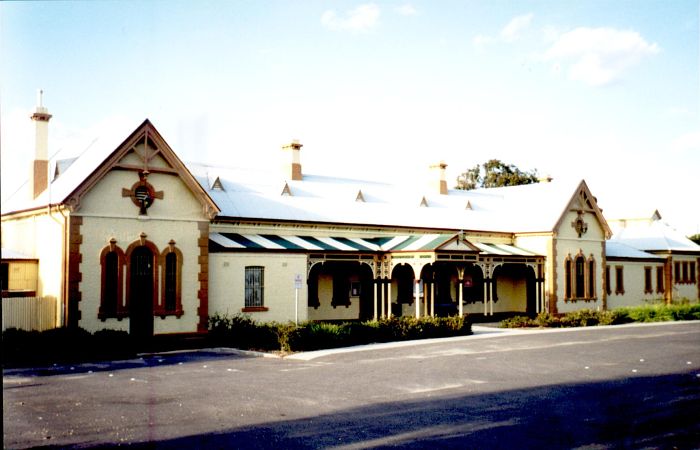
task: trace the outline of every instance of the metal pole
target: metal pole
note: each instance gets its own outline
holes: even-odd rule
[[[295,324],[298,325],[298,306],[299,292],[299,288],[295,288]]]

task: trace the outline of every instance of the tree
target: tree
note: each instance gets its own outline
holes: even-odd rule
[[[693,235],[688,237],[689,239],[699,245],[700,245],[700,234],[695,234]]]
[[[486,188],[530,184],[538,182],[537,171],[522,171],[514,165],[505,163],[497,159],[492,159],[484,163],[466,171],[457,177],[457,189],[469,190],[479,188]]]

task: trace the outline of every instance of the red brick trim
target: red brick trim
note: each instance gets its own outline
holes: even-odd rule
[[[199,301],[199,305],[197,312],[199,319],[197,326],[197,331],[204,334],[208,329],[208,318],[209,314],[208,309],[208,262],[209,222],[200,222],[198,226],[200,232],[200,236],[198,240],[199,254],[198,261],[200,270],[198,274],[199,288],[197,295]]]
[[[121,319],[129,316],[129,311],[125,304],[123,288],[124,282],[124,273],[126,265],[126,257],[122,249],[116,245],[117,242],[113,237],[107,246],[103,248],[100,255],[101,277],[101,297],[100,306],[98,312],[98,318],[104,321],[108,318],[116,318]],[[107,284],[106,259],[108,254],[116,252],[118,264],[117,289],[117,295],[116,299],[117,303],[113,308],[106,304],[106,300],[107,296],[105,291]]]
[[[551,272],[552,276],[549,285],[549,308],[548,312],[552,314],[558,314],[557,299],[557,286],[558,266],[557,259],[556,242],[556,238],[553,236],[549,243],[551,250],[550,254],[552,259],[551,268]]]
[[[262,306],[259,306],[255,307],[245,307],[240,310],[245,313],[254,312],[265,312],[269,310],[269,308],[267,307]]]
[[[78,327],[81,319],[80,301],[82,300],[82,294],[80,288],[80,284],[82,280],[82,274],[80,271],[80,265],[82,261],[81,245],[83,238],[81,233],[82,217],[70,215],[69,219],[68,246],[68,272],[67,276],[68,288],[68,297],[67,301],[68,305],[66,323],[68,327]]]
[[[161,291],[160,300],[156,302],[154,309],[154,316],[158,316],[163,319],[167,316],[175,316],[179,319],[184,313],[181,300],[182,296],[182,274],[183,254],[175,245],[175,241],[171,240],[166,248],[158,256],[158,264],[160,269],[161,281]],[[167,281],[166,274],[166,259],[169,254],[174,254],[176,258],[175,305],[175,310],[170,310],[166,309],[166,285]]]
[[[159,298],[158,291],[159,282],[158,259],[160,252],[155,244],[147,239],[145,234],[141,233],[140,239],[131,243],[125,252],[125,257],[127,265],[126,276],[126,291],[125,306],[130,313],[131,311],[130,303],[132,295],[131,290],[131,277],[132,273],[131,264],[131,256],[134,250],[142,246],[147,248],[151,251],[153,258],[153,281],[152,290],[153,308],[154,312]]]

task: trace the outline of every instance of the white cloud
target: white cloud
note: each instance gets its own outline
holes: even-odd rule
[[[518,16],[511,19],[509,23],[502,29],[500,33],[501,39],[505,42],[513,42],[519,39],[522,32],[528,28],[534,16],[533,12],[527,14]]]
[[[342,17],[338,16],[334,10],[328,10],[323,13],[321,17],[321,22],[324,27],[333,31],[354,31],[358,32],[367,31],[373,28],[378,24],[380,13],[379,7],[371,3],[361,5],[354,9],[349,11]]]
[[[410,4],[404,4],[396,8],[396,12],[401,15],[406,16],[414,16],[418,13],[416,9]]]
[[[591,28],[581,27],[560,35],[551,47],[543,54],[543,59],[552,62],[556,65],[568,65],[568,75],[569,79],[582,82],[591,86],[603,86],[619,80],[628,69],[636,65],[646,57],[652,56],[661,51],[656,43],[648,43],[637,31],[626,31],[609,28]]]
[[[534,15],[533,13],[526,14],[514,17],[502,28],[498,36],[492,36],[480,34],[475,36],[472,40],[473,45],[479,50],[483,50],[486,46],[496,42],[512,43],[519,40],[525,30],[529,27]]]

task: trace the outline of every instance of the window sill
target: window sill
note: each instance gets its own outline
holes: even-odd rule
[[[267,307],[262,306],[259,306],[255,307],[245,307],[240,310],[244,313],[255,312],[265,312],[269,310],[269,308]]]
[[[164,320],[166,317],[171,316],[175,316],[179,319],[183,314],[184,316],[184,311],[180,310],[175,310],[177,311],[158,311],[154,312],[154,317],[159,317]]]
[[[573,303],[581,301],[586,302],[593,302],[597,301],[597,297],[593,297],[591,298],[565,298],[564,301]]]

